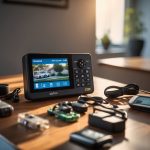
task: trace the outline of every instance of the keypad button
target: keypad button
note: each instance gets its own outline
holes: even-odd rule
[[[86,81],[90,81],[90,78],[87,78]]]
[[[83,74],[81,74],[81,78],[84,78],[86,76]]]
[[[86,74],[86,77],[89,78],[90,76],[90,74]]]
[[[80,73],[84,73],[84,69],[83,71],[81,68]]]
[[[92,84],[89,82],[87,82],[86,85],[89,86]]]
[[[75,78],[79,78],[79,75],[77,74],[76,73]]]
[[[89,73],[89,69],[88,71],[86,68],[85,73]]]
[[[76,86],[79,87],[81,86],[80,83],[77,83]]]
[[[79,73],[79,70],[75,69],[77,70],[74,70],[74,73],[77,74]]]
[[[81,86],[84,87],[85,85],[85,83],[82,83]]]
[[[74,80],[77,82],[80,82],[80,79],[78,78]]]
[[[84,77],[82,80],[81,78],[81,82],[85,82],[85,81]]]

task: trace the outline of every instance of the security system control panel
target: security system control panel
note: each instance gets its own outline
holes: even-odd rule
[[[87,94],[94,92],[93,80],[92,69],[91,58],[90,54],[86,53],[80,54],[37,54],[33,53],[35,54],[27,54],[22,58],[23,66],[23,70],[24,88],[25,98],[30,100],[43,99],[48,99],[52,97],[59,97],[68,95],[72,95]]]

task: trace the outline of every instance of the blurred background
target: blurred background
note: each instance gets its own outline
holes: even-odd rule
[[[97,40],[96,47],[96,52],[98,53],[102,53],[103,51],[118,52],[124,52],[129,56],[140,56],[149,57],[150,55],[150,44],[148,41],[149,33],[149,17],[148,13],[149,5],[150,2],[147,0],[96,0],[96,42]]]
[[[8,3],[9,0],[1,0],[0,3],[0,75],[5,75],[22,73],[22,65],[21,60],[23,55],[30,52],[51,53],[77,53],[82,52],[91,53],[93,60],[93,71],[95,76],[101,76],[98,61],[100,59],[122,57],[150,57],[150,43],[149,39],[150,35],[149,29],[150,23],[150,16],[149,12],[150,4],[150,0],[65,0],[66,6],[64,7],[54,7],[42,5],[27,4],[27,5],[15,3]],[[31,0],[33,3],[37,0]]]

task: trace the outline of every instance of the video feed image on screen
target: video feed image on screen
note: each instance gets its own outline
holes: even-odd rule
[[[56,59],[57,58],[52,58],[50,59],[36,59],[32,60],[33,78],[34,85],[34,89],[52,88],[54,88],[65,87],[70,86],[69,76],[68,61],[66,58]]]

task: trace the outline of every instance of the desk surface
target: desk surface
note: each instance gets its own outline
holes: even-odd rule
[[[60,101],[65,100],[77,100],[77,97],[67,98],[63,99],[63,98],[59,99],[43,101],[34,102],[26,101],[22,93],[20,96],[20,103],[12,104],[14,106],[15,110],[12,116],[5,118],[0,118],[0,133],[17,145],[21,149],[33,150],[34,149],[38,150],[49,149],[64,150],[68,149],[75,150],[81,150],[85,149],[78,146],[72,143],[68,142],[70,133],[80,130],[88,126],[88,114],[93,111],[90,109],[85,115],[80,118],[78,122],[69,124],[60,121],[52,117],[48,117],[46,112],[49,107]],[[148,113],[146,113],[130,109],[127,104],[128,98],[121,101],[116,101],[119,105],[121,107],[127,110],[128,114],[128,118],[126,122],[126,128],[125,132],[113,134],[114,138],[113,145],[110,149],[115,150],[128,150],[126,149],[135,150],[141,150],[139,149],[145,150],[150,148],[150,117]],[[17,124],[17,114],[23,112],[28,112],[26,111],[43,117],[49,119],[50,123],[50,128],[42,132],[36,132]],[[95,91],[92,95],[103,96],[103,92],[106,87],[112,85],[122,85],[121,83],[115,82],[108,80],[100,78],[94,77]],[[22,87],[23,89],[22,77],[20,74],[15,76],[0,77],[0,83],[9,83],[11,89],[18,87]]]
[[[150,59],[141,57],[132,57],[128,58],[126,57],[123,57],[119,58],[114,58],[102,59],[98,61],[99,64],[108,65],[116,67],[119,67],[129,69],[133,69],[141,71],[146,71],[150,72]]]

